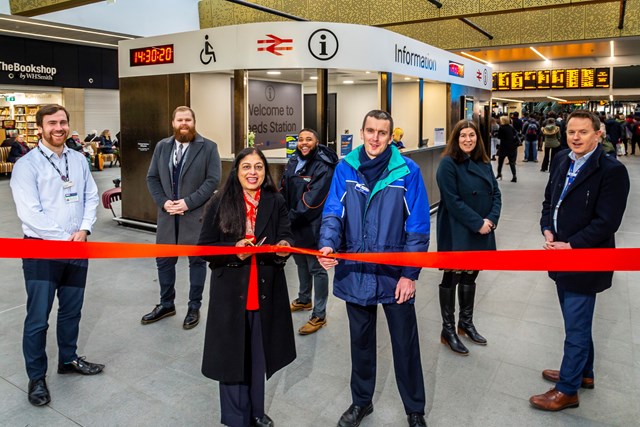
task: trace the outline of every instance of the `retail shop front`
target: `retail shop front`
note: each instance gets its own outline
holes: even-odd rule
[[[226,177],[233,155],[246,146],[250,137],[263,150],[279,174],[287,158],[287,148],[295,147],[296,132],[305,126],[318,130],[322,141],[342,155],[359,145],[362,119],[367,111],[378,108],[391,112],[396,126],[404,129],[405,154],[420,163],[432,203],[440,200],[434,176],[447,133],[453,123],[463,117],[478,121],[489,112],[492,82],[491,68],[387,30],[360,25],[312,22],[247,24],[123,41],[119,45],[119,64],[122,136],[127,142],[123,147],[123,219],[148,223],[155,223],[156,210],[146,188],[145,176],[156,142],[171,134],[171,113],[177,105],[190,105],[197,115],[196,127],[199,133],[217,142],[223,162],[223,181]]]
[[[18,133],[25,134],[28,142],[34,143],[38,140],[35,115],[40,106],[52,103],[63,104],[70,113],[72,129],[84,135],[87,127],[92,126],[91,117],[87,123],[87,102],[92,105],[91,99],[96,99],[96,103],[100,102],[104,105],[95,114],[100,117],[99,111],[106,111],[105,105],[118,91],[117,51],[112,49],[53,42],[27,38],[0,36],[0,123],[3,128],[0,140]],[[104,126],[119,130],[119,119],[109,121],[103,114],[99,121]]]

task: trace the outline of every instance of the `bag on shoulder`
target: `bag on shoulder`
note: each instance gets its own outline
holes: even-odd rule
[[[537,124],[532,122],[527,126],[526,133],[527,140],[532,140],[537,139],[538,133],[538,128]]]

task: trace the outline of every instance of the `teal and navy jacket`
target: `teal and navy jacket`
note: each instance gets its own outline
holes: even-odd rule
[[[324,209],[318,248],[331,247],[336,252],[360,253],[365,252],[426,252],[429,246],[430,226],[429,201],[420,170],[416,163],[405,157],[393,146],[388,147],[392,153],[386,170],[373,189],[367,188],[365,178],[358,170],[360,165],[359,152],[365,146],[360,146],[344,158],[336,167]],[[397,283],[401,276],[416,281],[421,268],[396,266],[389,264],[384,265],[340,260],[335,271],[333,293],[339,298],[362,306],[395,303],[395,292]]]

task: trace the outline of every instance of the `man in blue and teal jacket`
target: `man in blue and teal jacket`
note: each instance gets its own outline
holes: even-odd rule
[[[426,252],[429,244],[430,223],[428,198],[420,170],[416,163],[400,154],[397,148],[389,145],[392,137],[393,119],[388,113],[374,109],[365,116],[361,133],[364,144],[345,157],[336,168],[324,209],[319,241],[320,251],[325,255],[336,252]],[[372,401],[376,379],[376,313],[378,304],[382,304],[389,325],[397,383],[410,426],[425,426],[424,414],[425,396],[414,302],[415,284],[420,272],[420,268],[352,262],[319,257],[320,262],[325,269],[336,268],[333,287],[334,295],[346,301],[351,341],[352,369],[351,382],[352,404],[339,420],[338,427],[351,427],[359,425],[363,418],[373,411]]]

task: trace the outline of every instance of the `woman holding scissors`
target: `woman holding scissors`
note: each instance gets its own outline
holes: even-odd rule
[[[231,255],[209,256],[202,257],[209,262],[212,273],[202,370],[204,375],[220,382],[221,423],[231,427],[273,426],[273,422],[265,413],[264,402],[265,380],[296,358],[292,321],[284,267],[289,253],[261,254],[240,253]],[[273,184],[266,159],[260,149],[248,148],[238,154],[224,188],[215,194],[205,215],[199,245],[206,245],[242,247],[268,245],[290,246],[292,238],[285,201]]]

